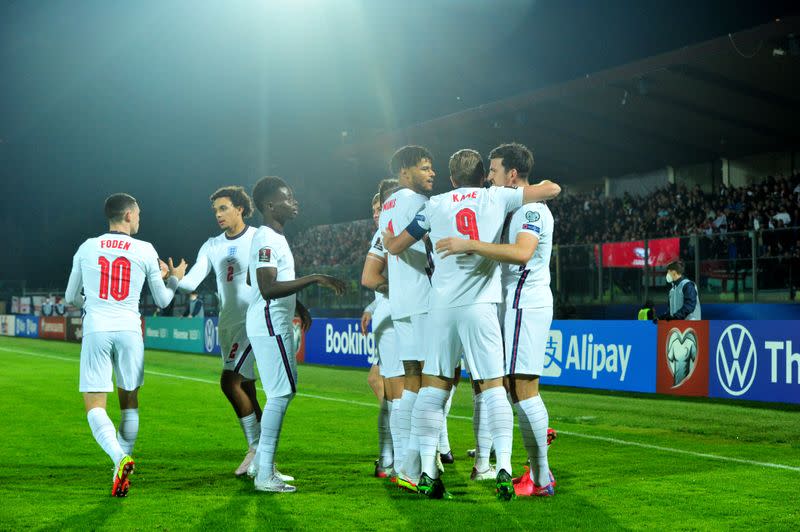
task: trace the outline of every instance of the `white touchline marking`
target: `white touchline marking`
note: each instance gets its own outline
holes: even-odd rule
[[[558,430],[560,434],[621,445],[630,446],[702,458],[791,471],[800,473],[800,467],[782,464],[756,461],[692,451],[618,439],[609,437],[585,434],[568,431]],[[377,404],[311,394],[297,393],[299,397],[344,403],[349,404],[377,408]],[[145,374],[217,385],[218,381],[149,370],[145,370]],[[45,354],[28,351],[0,347],[0,351],[9,352],[13,354],[21,354],[77,363],[78,359]],[[471,417],[455,415],[450,414],[448,418],[468,421],[472,421]]]

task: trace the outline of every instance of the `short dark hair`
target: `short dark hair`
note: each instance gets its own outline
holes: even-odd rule
[[[132,196],[126,193],[116,193],[107,197],[105,201],[104,208],[105,215],[108,220],[114,222],[121,222],[126,211],[138,204],[137,200]]]
[[[457,186],[480,186],[485,178],[485,167],[480,153],[472,149],[463,149],[456,152],[450,157],[449,164],[449,170],[452,179]]]
[[[532,153],[527,147],[522,144],[514,142],[503,144],[493,149],[489,155],[489,160],[498,158],[502,159],[502,164],[506,171],[516,169],[520,177],[528,182],[531,171],[534,165],[534,161]]]
[[[671,270],[676,272],[681,275],[683,275],[685,268],[685,266],[682,260],[677,260],[670,262],[667,266],[667,270]]]
[[[267,200],[272,197],[277,190],[284,187],[288,188],[288,186],[284,180],[279,177],[273,176],[267,176],[259,179],[253,189],[252,195],[255,206],[263,216],[264,212],[264,207]]]
[[[219,188],[210,197],[210,201],[225,197],[229,198],[235,207],[242,207],[242,214],[243,218],[249,217],[253,211],[253,207],[252,200],[246,192],[243,187],[231,185]]]
[[[417,165],[421,161],[426,159],[432,162],[433,159],[429,151],[424,147],[412,145],[408,145],[401,148],[396,151],[391,158],[390,167],[392,174],[397,176],[402,169],[409,168]]]
[[[382,205],[390,195],[399,188],[399,180],[391,178],[387,178],[380,181],[378,188],[378,193],[380,201]]]

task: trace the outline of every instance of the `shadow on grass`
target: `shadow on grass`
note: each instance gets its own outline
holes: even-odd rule
[[[122,509],[126,499],[112,497],[109,495],[96,504],[87,508],[85,506],[82,512],[76,513],[63,519],[44,526],[39,530],[49,531],[72,530],[86,530],[88,525],[94,530],[103,528],[108,524],[108,528],[118,528],[110,525]]]

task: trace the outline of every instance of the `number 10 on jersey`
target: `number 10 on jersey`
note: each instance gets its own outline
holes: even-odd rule
[[[102,299],[108,299],[109,293],[113,299],[119,301],[123,300],[129,295],[130,283],[130,261],[125,257],[118,257],[112,263],[105,257],[101,256],[97,258],[101,274],[100,278],[99,297]]]

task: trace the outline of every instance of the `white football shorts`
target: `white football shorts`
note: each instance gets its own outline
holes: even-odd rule
[[[294,335],[292,331],[272,336],[255,336],[250,338],[261,382],[267,398],[288,395],[296,393],[297,374],[297,365],[294,341]]]
[[[255,380],[255,357],[252,352],[251,344],[247,336],[246,331],[245,322],[233,326],[224,328],[220,327],[218,332],[223,366],[223,370],[227,370],[239,374],[246,380]]]
[[[144,361],[144,346],[141,332],[127,331],[114,331],[112,332],[96,332],[85,335],[82,340],[80,359],[80,375],[79,392],[111,392],[115,389],[112,377],[116,378],[117,387],[131,392],[143,385],[144,377],[143,365]]]
[[[482,303],[447,309],[435,309],[430,311],[429,327],[435,334],[430,355],[426,357],[423,371],[426,375],[453,377],[456,368],[461,362],[462,355],[473,380],[483,380],[504,377],[503,358],[503,345],[496,304],[492,303]]]
[[[396,334],[394,328],[393,322],[389,313],[389,304],[380,304],[373,316],[372,326],[381,377],[388,378],[400,377],[404,375],[404,368],[399,356],[396,344]]]
[[[545,350],[553,317],[553,307],[542,307],[520,309],[506,308],[504,328],[505,337],[505,369],[507,375],[515,374],[540,376],[544,370]]]
[[[393,320],[396,342],[396,348],[398,349],[400,361],[422,361],[426,360],[426,352],[430,351],[430,344],[428,341],[428,313],[422,313],[413,315],[409,317]]]

